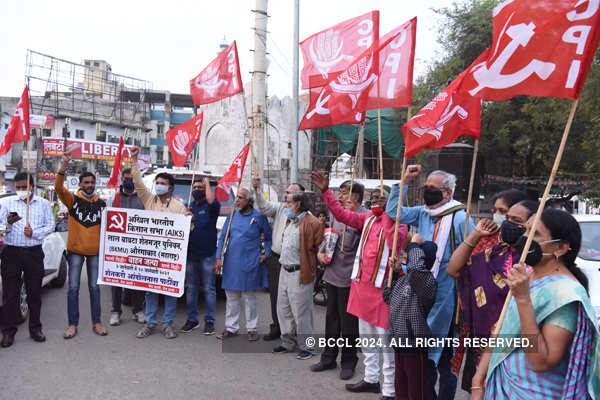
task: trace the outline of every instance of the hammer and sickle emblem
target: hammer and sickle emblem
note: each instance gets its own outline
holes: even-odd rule
[[[330,95],[327,95],[323,100],[323,96],[325,91],[323,89],[319,95],[319,96],[315,105],[315,108],[307,114],[306,118],[309,119],[315,114],[324,115],[326,115],[330,113],[328,108],[324,107],[327,103],[330,98]]]
[[[534,74],[545,81],[552,74],[556,67],[554,63],[541,61],[534,59],[526,66],[520,70],[510,74],[502,74],[503,69],[521,45],[525,48],[534,34],[535,24],[531,22],[526,25],[523,23],[511,26],[506,30],[506,34],[512,39],[488,69],[484,62],[476,66],[473,76],[479,85],[468,92],[473,96],[486,87],[494,89],[503,89],[515,86],[521,83]],[[504,27],[505,29],[513,15],[511,15]]]
[[[120,214],[113,214],[111,218],[111,223],[109,227],[109,229],[125,230],[123,216]]]

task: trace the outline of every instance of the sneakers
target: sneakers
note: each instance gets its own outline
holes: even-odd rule
[[[224,330],[221,334],[216,336],[217,339],[222,340],[230,338],[237,336],[237,332],[234,332],[236,333],[226,330]]]
[[[259,338],[257,331],[248,331],[248,341],[257,341]]]
[[[182,332],[188,333],[197,328],[200,326],[198,322],[196,321],[187,320],[183,327],[179,330]]]
[[[304,350],[303,350],[298,353],[296,358],[300,360],[304,360],[309,359],[313,357],[313,355],[311,352]]]
[[[141,324],[144,324],[146,321],[145,317],[145,313],[143,311],[139,311],[135,313],[134,312],[132,319],[137,322]]]
[[[285,347],[281,345],[280,345],[276,347],[272,350],[273,353],[278,354],[288,353],[292,351],[290,350],[289,350]]]
[[[156,326],[154,325],[150,325],[146,324],[137,332],[136,337],[139,338],[145,338],[151,335],[153,332]]]
[[[110,317],[109,324],[109,325],[113,326],[117,326],[121,324],[120,315],[120,313],[118,312],[112,312]]]
[[[206,335],[212,335],[216,332],[215,331],[214,323],[210,322],[206,322],[204,328],[203,334]]]
[[[162,328],[162,333],[165,338],[169,339],[173,339],[177,337],[177,335],[172,326],[171,325],[167,325]]]

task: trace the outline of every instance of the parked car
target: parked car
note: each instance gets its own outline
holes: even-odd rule
[[[66,281],[68,268],[66,252],[66,245],[61,233],[66,231],[66,224],[60,219],[56,226],[56,231],[46,236],[42,244],[42,248],[44,253],[44,276],[42,280],[42,286],[49,286],[53,288],[62,288]],[[29,311],[26,299],[26,293],[24,284],[21,285],[19,304],[21,321],[26,319]],[[0,239],[0,248],[4,246],[3,235]],[[0,279],[0,303],[2,296],[1,276]],[[6,226],[0,226],[0,229],[3,233],[6,229]]]
[[[586,275],[589,281],[589,293],[592,304],[595,309],[599,324],[600,324],[600,215],[573,215],[579,223],[582,231],[582,244],[576,261],[577,265]]]

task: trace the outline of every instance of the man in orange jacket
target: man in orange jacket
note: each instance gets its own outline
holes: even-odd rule
[[[98,272],[98,259],[102,210],[106,205],[104,201],[99,198],[95,191],[96,177],[92,172],[83,172],[79,177],[79,188],[75,195],[68,191],[64,186],[66,168],[71,158],[71,151],[66,151],[64,155],[55,180],[55,190],[60,200],[68,208],[68,239],[67,244],[69,269],[68,280],[68,327],[64,334],[65,339],[73,338],[77,333],[77,328],[79,320],[79,292],[81,272],[84,261],[86,262],[93,331],[100,336],[105,336],[107,332],[101,323],[101,312],[100,289],[97,284]]]

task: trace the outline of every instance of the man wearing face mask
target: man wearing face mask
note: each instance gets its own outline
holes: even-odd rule
[[[131,168],[127,168],[122,171],[121,176],[122,181],[119,190],[109,199],[108,204],[111,207],[144,210],[144,204],[138,196],[133,181]],[[145,316],[143,308],[144,304],[145,292],[141,290],[124,289],[125,296],[130,297],[132,307],[133,319],[141,324],[145,323]],[[115,286],[111,286],[112,298],[112,309],[109,324],[112,326],[120,325],[121,320],[123,297],[123,288]]]
[[[221,233],[218,244],[215,263],[215,271],[219,273],[223,271],[222,286],[226,294],[226,312],[225,329],[217,338],[221,340],[228,339],[237,335],[240,327],[239,322],[242,297],[245,303],[247,336],[249,341],[258,341],[257,325],[258,321],[258,311],[256,299],[256,291],[267,286],[267,277],[264,263],[270,253],[272,231],[265,216],[253,208],[253,201],[252,192],[245,188],[240,188],[236,196],[235,204],[236,210],[227,219]],[[265,255],[261,255],[261,237],[264,237]],[[228,233],[228,242],[224,241]]]
[[[215,197],[207,177],[200,181],[195,181],[192,188],[193,201],[189,208],[194,216],[194,228],[190,235],[188,250],[186,272],[186,310],[188,319],[181,329],[182,332],[189,332],[199,326],[198,317],[198,302],[199,284],[201,281],[205,304],[204,335],[214,334],[215,330],[214,326],[215,320],[214,316],[216,304],[215,272],[214,267],[217,242],[217,231],[216,226],[220,211],[220,204]]]
[[[90,298],[93,332],[101,336],[106,336],[107,332],[101,323],[101,310],[100,289],[97,283],[98,273],[98,259],[102,210],[107,204],[97,196],[95,188],[96,178],[92,172],[83,172],[79,177],[79,189],[74,196],[64,185],[65,172],[71,157],[71,151],[66,151],[64,155],[55,180],[55,190],[60,200],[67,208],[69,213],[68,222],[68,237],[67,244],[69,269],[68,278],[68,326],[63,336],[67,339],[73,338],[77,333],[77,328],[79,320],[79,292],[81,273],[84,261],[86,265]]]
[[[383,300],[383,289],[387,281],[387,276],[390,272],[388,262],[392,256],[392,251],[395,221],[386,214],[387,192],[374,191],[371,195],[371,213],[362,213],[344,209],[328,188],[328,178],[317,172],[313,172],[311,176],[313,184],[319,188],[325,203],[336,220],[361,231],[359,242],[350,277],[352,281],[348,300],[347,311],[358,318],[359,336],[367,342],[374,339],[388,342],[390,338],[389,325],[389,305]],[[382,393],[382,399],[393,399],[395,395],[395,365],[393,352],[372,346],[363,348],[365,371],[363,379],[357,383],[345,385],[347,391],[356,392]],[[398,243],[403,243],[408,233],[408,226],[401,224],[398,231]],[[401,246],[397,246],[396,258],[400,257]],[[380,384],[380,370],[383,370],[383,384]],[[380,358],[384,359],[380,369]]]
[[[144,184],[138,164],[139,147],[131,147],[130,152],[132,159],[132,176],[136,192],[143,203],[145,210],[181,214],[188,215],[192,215],[181,202],[173,198],[173,193],[175,184],[175,180],[173,176],[167,173],[158,173],[155,178],[154,187],[156,194],[153,194]],[[146,292],[145,298],[146,302],[146,325],[138,331],[136,338],[145,338],[152,334],[156,328],[159,298],[159,294],[156,293]],[[165,309],[162,324],[162,334],[168,339],[172,339],[178,337],[172,326],[176,311],[177,298],[172,296],[164,296]]]
[[[425,206],[401,207],[399,222],[417,227],[420,235],[426,240],[435,242],[437,246],[436,260],[432,268],[432,272],[437,280],[438,288],[434,305],[428,316],[428,323],[434,338],[453,337],[454,328],[453,324],[456,307],[454,279],[446,273],[446,267],[453,252],[463,241],[466,222],[465,206],[453,199],[456,180],[454,175],[440,170],[429,173],[423,192]],[[454,399],[458,380],[451,370],[452,346],[445,347],[431,348],[429,352],[429,367],[431,390],[431,398]],[[390,217],[395,219],[398,205],[399,186],[395,184],[387,204],[386,212]],[[421,173],[421,165],[409,165],[405,173],[405,182],[409,183]],[[438,376],[438,371],[440,376],[439,395],[436,395],[434,387]],[[474,223],[469,219],[469,233],[474,230]],[[403,193],[407,192],[406,187]]]
[[[280,261],[282,266],[279,282],[277,302],[277,311],[281,333],[281,344],[273,349],[273,353],[283,353],[298,351],[296,358],[302,360],[312,358],[312,350],[299,335],[313,335],[313,290],[316,277],[317,257],[318,249],[323,239],[323,228],[318,219],[309,212],[311,204],[308,195],[304,192],[295,192],[291,194],[292,205],[284,210],[288,219],[283,235]]]
[[[15,188],[18,195],[5,198],[0,204],[0,223],[7,225],[4,241],[5,246],[1,254],[1,267],[3,302],[2,312],[4,321],[3,338],[0,344],[3,348],[11,346],[20,323],[19,298],[22,280],[25,285],[29,310],[29,325],[30,337],[37,342],[45,341],[40,318],[41,308],[41,290],[44,273],[42,242],[46,235],[54,231],[54,220],[50,203],[46,200],[32,194],[34,183],[32,176],[22,172],[15,175]],[[27,225],[25,219],[28,197],[29,199],[29,221]]]
[[[278,320],[277,311],[277,296],[281,266],[279,260],[282,249],[282,241],[283,235],[288,219],[285,213],[285,209],[290,207],[292,203],[292,193],[296,191],[305,191],[304,187],[297,183],[293,183],[286,189],[283,202],[277,202],[267,201],[264,197],[261,188],[261,179],[256,176],[253,180],[254,196],[258,210],[268,218],[272,218],[273,240],[270,256],[266,259],[267,272],[267,276],[269,288],[272,321],[269,333],[263,336],[264,341],[270,341],[279,339],[281,333]]]

